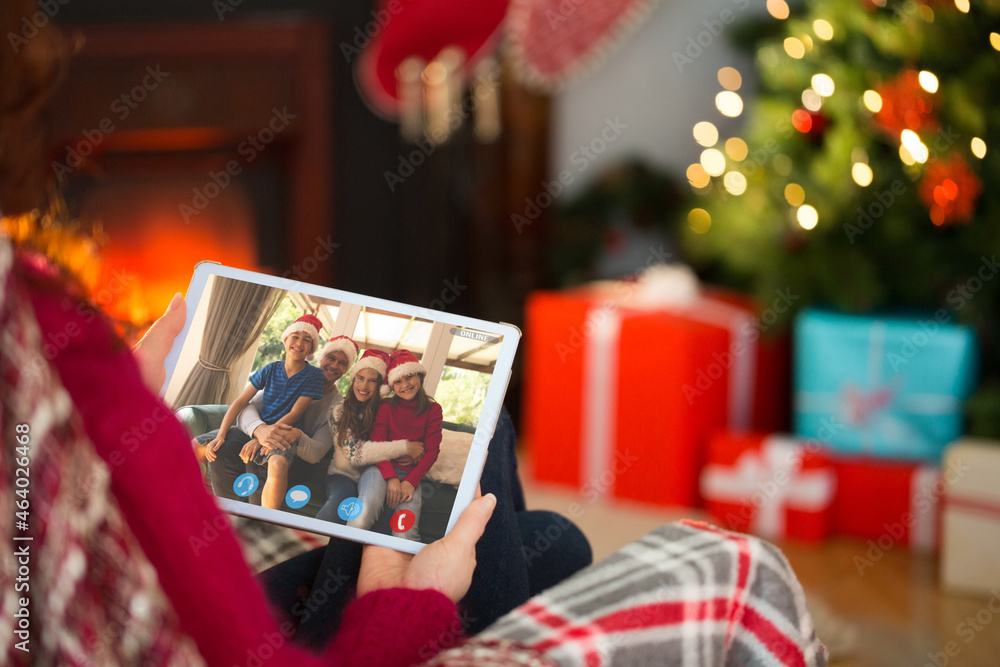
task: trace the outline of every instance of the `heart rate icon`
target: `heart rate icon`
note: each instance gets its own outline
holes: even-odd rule
[[[391,528],[394,533],[404,533],[413,528],[416,519],[415,514],[412,510],[406,509],[402,509],[393,514],[391,521]]]

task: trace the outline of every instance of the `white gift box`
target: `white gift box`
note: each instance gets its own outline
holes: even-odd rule
[[[950,444],[945,453],[945,489],[942,528],[941,573],[942,587],[950,591],[979,594],[990,596],[1000,591],[1000,442],[980,439],[962,438]]]

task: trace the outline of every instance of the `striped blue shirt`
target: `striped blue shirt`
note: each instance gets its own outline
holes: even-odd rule
[[[249,381],[258,390],[263,389],[263,408],[260,412],[261,419],[268,425],[273,424],[290,411],[299,397],[305,396],[314,399],[321,399],[323,394],[324,374],[319,368],[309,365],[289,378],[286,374],[283,361],[278,360],[265,366],[250,376]],[[297,422],[296,427],[302,428]]]

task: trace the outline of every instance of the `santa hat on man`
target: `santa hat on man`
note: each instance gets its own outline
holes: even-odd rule
[[[345,335],[338,335],[328,340],[321,352],[319,357],[322,361],[330,352],[338,351],[344,354],[348,362],[348,369],[356,361],[359,350],[358,345],[349,337]]]
[[[413,353],[408,350],[404,349],[393,353],[389,358],[387,377],[387,388],[391,388],[394,382],[399,379],[414,374],[420,374],[426,378],[427,369],[419,362]]]
[[[388,387],[385,383],[387,375],[387,368],[390,358],[388,354],[382,350],[372,349],[367,349],[352,369],[350,375],[350,380],[353,383],[356,376],[361,370],[370,369],[377,372],[382,382],[380,389],[380,393],[383,397],[387,396],[389,392]]]
[[[281,336],[282,343],[284,343],[286,338],[294,332],[302,332],[309,336],[312,342],[312,352],[305,358],[311,361],[314,357],[315,352],[319,347],[319,333],[323,326],[321,321],[314,315],[310,314],[306,314],[297,319],[285,329]]]

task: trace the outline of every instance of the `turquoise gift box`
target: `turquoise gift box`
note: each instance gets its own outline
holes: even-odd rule
[[[952,315],[943,309],[924,318],[897,316],[862,316],[809,308],[800,313],[795,323],[794,352],[794,429],[799,436],[819,440],[835,451],[892,458],[939,461],[947,444],[962,434],[962,403],[974,390],[978,358],[974,332],[968,327],[952,323]]]

